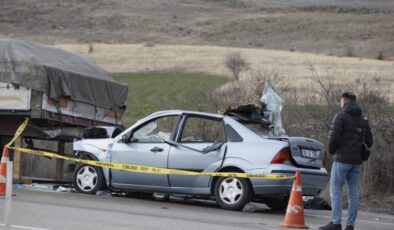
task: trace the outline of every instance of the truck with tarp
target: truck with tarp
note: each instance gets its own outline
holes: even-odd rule
[[[44,150],[46,146],[39,146],[31,140],[52,140],[63,144],[71,141],[75,138],[83,137],[85,128],[93,126],[111,126],[122,127],[128,92],[128,86],[115,80],[112,76],[94,62],[74,53],[36,43],[10,38],[0,38],[0,142],[2,147],[11,137],[20,123],[28,116],[31,121],[24,133],[22,139],[18,144]],[[59,148],[64,151],[64,147]]]

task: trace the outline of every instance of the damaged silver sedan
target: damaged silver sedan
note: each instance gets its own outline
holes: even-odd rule
[[[85,139],[74,142],[74,150],[76,155],[82,158],[97,160],[105,162],[113,162],[201,172],[242,172],[256,174],[293,175],[299,170],[302,174],[303,189],[304,195],[315,196],[319,194],[325,186],[328,180],[327,172],[324,166],[325,148],[320,142],[311,139],[299,137],[269,137],[257,127],[264,125],[264,119],[250,117],[237,111],[230,111],[224,115],[178,110],[156,112],[148,116],[113,138],[91,139]],[[116,170],[80,164],[75,169],[73,181],[76,190],[81,193],[94,194],[99,190],[106,189],[114,191],[177,194],[214,198],[219,206],[225,209],[236,210],[242,209],[245,204],[253,200],[263,202],[273,209],[285,210],[292,185],[293,180],[248,179],[225,177],[192,176],[176,175],[158,175]]]

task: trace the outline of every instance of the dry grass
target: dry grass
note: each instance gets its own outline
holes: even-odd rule
[[[259,66],[280,68],[282,71],[292,73],[294,77],[304,76],[309,72],[304,66],[304,62],[313,62],[315,66],[334,66],[339,70],[343,70],[349,72],[380,72],[383,77],[394,78],[394,63],[368,59],[338,57],[319,55],[314,54],[263,49],[219,47],[211,46],[160,45],[148,46],[138,44],[94,44],[94,53],[88,53],[90,44],[58,44],[54,46],[75,52],[94,60],[100,65],[110,72],[129,72],[160,71],[170,69],[179,69],[194,72],[204,72],[215,74],[230,75],[223,63],[227,54],[239,51],[252,66]]]
[[[358,78],[379,78],[382,82],[387,82],[386,86],[391,88],[389,91],[393,92],[390,98],[394,99],[394,91],[392,82],[394,82],[394,62],[366,59],[328,56],[305,53],[262,49],[238,48],[211,46],[162,45],[122,44],[101,44],[93,43],[94,51],[89,54],[90,44],[57,44],[56,47],[78,53],[95,61],[109,72],[137,72],[160,71],[193,72],[202,72],[217,75],[231,76],[231,74],[224,64],[225,57],[230,53],[239,52],[250,65],[250,70],[242,72],[240,77],[241,81],[248,82],[253,75],[253,72],[260,68],[267,70],[277,71],[291,80],[292,85],[296,85],[302,88],[314,87],[310,80],[311,72],[307,67],[307,63],[313,63],[314,67],[324,73],[332,73],[342,77],[338,80],[344,82],[350,82],[354,81]]]

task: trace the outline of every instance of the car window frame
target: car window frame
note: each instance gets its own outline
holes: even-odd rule
[[[235,139],[229,140],[229,139],[228,137],[227,142],[231,142],[236,143],[243,142],[243,137],[235,130],[233,126],[227,123],[225,124],[225,128],[226,136],[230,133],[230,129],[236,136],[240,139],[234,140]]]
[[[225,126],[226,125],[223,118],[213,117],[196,114],[184,114],[180,123],[179,122],[179,127],[177,131],[176,139],[175,139],[177,143],[190,144],[199,144],[212,143],[216,143],[214,142],[182,142],[181,139],[183,131],[189,117],[194,117],[201,118],[209,120],[219,121],[222,125],[223,126],[224,140],[223,142],[226,143],[228,142],[226,133]]]
[[[182,119],[182,116],[178,114],[170,114],[172,115],[168,115],[158,116],[153,118],[149,120],[144,122],[131,130],[130,130],[128,138],[129,142],[130,141],[134,133],[141,128],[151,122],[165,117],[177,117],[177,120],[175,126],[171,132],[171,134],[169,140],[174,141],[175,138],[178,131],[179,126]],[[162,142],[141,142],[127,143],[130,144],[137,144],[135,143],[142,144],[150,144],[165,143],[164,141]]]

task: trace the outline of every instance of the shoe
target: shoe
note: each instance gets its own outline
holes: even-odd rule
[[[352,225],[346,225],[346,226],[345,230],[354,230],[354,226]]]
[[[320,229],[318,230],[342,230],[341,224],[334,224],[331,222],[326,225],[318,228]]]

